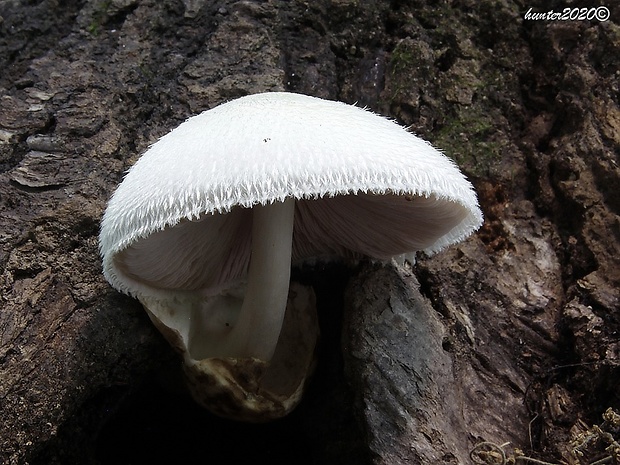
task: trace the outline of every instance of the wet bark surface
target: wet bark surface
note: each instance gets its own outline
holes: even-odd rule
[[[562,11],[560,2],[461,1],[441,2],[274,1],[128,0],[55,2],[0,1],[0,445],[0,462],[9,464],[231,462],[320,464],[473,463],[469,453],[480,443],[505,444],[507,456],[523,454],[553,463],[589,463],[611,455],[603,438],[585,443],[583,437],[610,407],[620,412],[620,219],[619,10],[611,5],[609,20],[539,21],[525,19],[527,9]],[[194,405],[181,387],[179,361],[152,326],[138,303],[111,290],[102,277],[97,248],[99,222],[107,200],[127,169],[149,145],[189,116],[244,94],[285,90],[354,103],[391,117],[446,151],[462,168],[477,188],[486,223],[472,238],[433,257],[418,257],[416,265],[374,264],[317,266],[300,274],[316,288],[322,333],[319,366],[302,403],[290,417],[267,425],[244,425],[215,418]],[[612,419],[603,425],[618,442]]]

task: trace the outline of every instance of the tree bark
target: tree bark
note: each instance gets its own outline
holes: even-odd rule
[[[260,463],[471,463],[470,451],[481,442],[517,447],[541,460],[577,463],[569,442],[583,425],[598,424],[608,406],[619,412],[620,346],[620,225],[618,149],[620,145],[619,69],[620,39],[617,8],[608,20],[535,20],[525,12],[562,11],[563,3],[471,0],[453,2],[320,0],[312,1],[91,0],[64,2],[0,2],[0,417],[0,463],[117,463],[190,459],[208,446],[212,463],[251,459]],[[187,117],[244,94],[285,90],[353,103],[392,117],[454,158],[476,186],[485,216],[484,228],[465,242],[433,257],[420,256],[414,266],[363,264],[357,267],[319,266],[300,275],[316,287],[323,337],[319,368],[304,401],[288,420],[258,427],[230,424],[202,412],[174,387],[179,363],[136,302],[111,290],[102,277],[97,247],[98,224],[108,199],[125,172],[145,149]],[[583,460],[606,453],[594,443],[586,448]]]

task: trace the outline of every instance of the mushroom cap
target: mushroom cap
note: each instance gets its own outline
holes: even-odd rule
[[[137,297],[169,296],[170,291],[215,294],[247,274],[251,245],[251,206],[297,198],[294,227],[293,262],[319,256],[367,256],[382,259],[419,250],[432,254],[467,237],[483,223],[474,189],[451,160],[395,122],[358,107],[293,93],[267,93],[247,96],[226,103],[190,118],[151,146],[127,174],[110,201],[101,225],[100,246],[105,276],[114,288]]]

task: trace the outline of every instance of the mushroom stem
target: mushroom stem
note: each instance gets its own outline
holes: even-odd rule
[[[252,248],[249,268],[247,289],[238,319],[229,336],[233,357],[257,358],[267,362],[271,360],[279,337],[287,304],[291,266],[292,242],[295,200],[289,198],[284,201],[262,206],[253,206],[252,241]]]

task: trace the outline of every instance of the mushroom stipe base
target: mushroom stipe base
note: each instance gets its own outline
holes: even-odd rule
[[[269,369],[269,363],[258,359],[243,359],[229,358],[223,359],[213,358],[190,364],[183,365],[188,387],[195,401],[204,406],[216,415],[235,420],[250,422],[264,422],[283,417],[297,405],[303,394],[304,380],[299,380],[300,384],[290,393],[286,395],[277,395],[263,388],[262,381]]]
[[[291,281],[289,289],[285,314],[280,335],[273,356],[269,362],[254,358],[215,357],[198,360],[192,358],[180,334],[162,323],[152,311],[156,307],[151,303],[145,308],[151,319],[172,346],[176,348],[183,356],[185,377],[190,392],[195,401],[216,415],[235,420],[258,423],[269,421],[285,416],[296,407],[301,399],[308,380],[313,373],[316,363],[316,350],[319,333],[315,296],[313,288]]]

